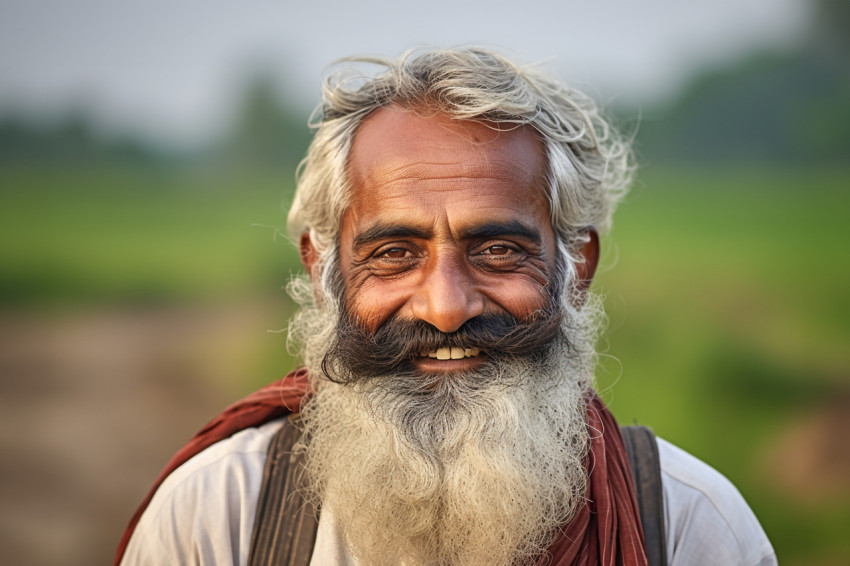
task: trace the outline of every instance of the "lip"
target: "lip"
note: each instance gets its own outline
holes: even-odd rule
[[[457,359],[439,360],[434,358],[424,357],[417,357],[413,359],[413,362],[419,370],[428,373],[432,373],[470,371],[478,368],[485,362],[485,356],[483,353],[475,356]]]

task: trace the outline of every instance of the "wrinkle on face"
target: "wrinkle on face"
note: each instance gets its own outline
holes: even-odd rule
[[[352,189],[349,208],[343,216],[340,240],[340,256],[347,305],[353,319],[373,331],[391,316],[452,318],[450,326],[467,315],[456,309],[509,314],[522,321],[547,302],[555,267],[555,238],[549,220],[549,209],[544,189],[545,159],[542,144],[529,127],[497,132],[478,122],[452,120],[440,114],[427,118],[389,108],[377,111],[362,124],[355,137],[349,161]],[[510,227],[525,226],[525,231]]]

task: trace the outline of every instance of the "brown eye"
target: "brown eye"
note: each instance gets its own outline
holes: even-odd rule
[[[408,253],[407,249],[401,248],[391,248],[379,254],[380,256],[392,259],[401,259],[406,257]]]
[[[504,255],[509,254],[511,250],[507,246],[499,245],[494,245],[496,246],[491,246],[484,251],[490,255]]]

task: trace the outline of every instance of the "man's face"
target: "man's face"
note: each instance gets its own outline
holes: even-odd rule
[[[294,322],[294,334],[305,338],[305,363],[319,386],[302,410],[309,489],[335,517],[354,555],[364,564],[512,564],[532,562],[547,545],[556,529],[584,500],[586,477],[583,463],[589,440],[584,414],[592,374],[595,303],[561,302],[562,285],[581,292],[591,280],[598,250],[594,231],[580,253],[586,261],[575,264],[575,281],[561,281],[555,240],[544,190],[546,165],[543,146],[531,129],[523,127],[501,131],[487,124],[385,108],[372,114],[359,126],[348,160],[352,196],[339,235],[339,270],[327,264],[334,292],[342,276],[344,312],[309,301]],[[322,268],[308,233],[301,238],[301,256],[316,286]],[[523,505],[504,506],[505,501],[523,501]]]
[[[340,239],[341,271],[345,285],[345,305],[352,318],[367,331],[374,332],[393,316],[403,320],[422,320],[446,334],[457,330],[467,321],[481,314],[508,314],[520,322],[551,303],[550,289],[555,273],[556,246],[544,192],[545,162],[542,144],[526,126],[503,132],[478,122],[452,120],[441,113],[425,118],[404,110],[387,108],[375,112],[359,127],[348,162],[352,188],[350,206],[343,217]],[[472,370],[481,364],[484,356],[470,348],[463,352],[423,352],[414,362],[421,371],[432,373]]]

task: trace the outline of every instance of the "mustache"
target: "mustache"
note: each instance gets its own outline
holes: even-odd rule
[[[425,321],[417,319],[403,319],[395,315],[389,319],[374,333],[368,332],[355,323],[344,309],[341,315],[334,341],[322,360],[322,371],[330,381],[347,384],[384,376],[413,375],[418,372],[413,360],[425,352],[429,352],[443,347],[478,348],[491,360],[524,358],[542,359],[547,355],[551,346],[560,338],[564,341],[569,352],[570,346],[562,330],[563,315],[559,308],[538,311],[523,322],[506,313],[483,314],[466,321],[456,332],[444,333]]]

